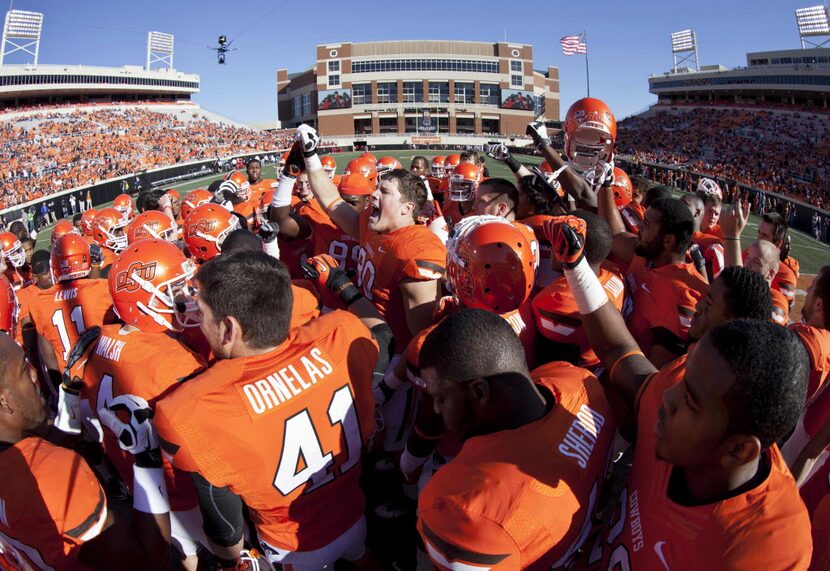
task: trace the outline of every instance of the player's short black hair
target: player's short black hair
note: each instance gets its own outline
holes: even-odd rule
[[[724,269],[716,279],[721,281],[727,289],[725,296],[732,318],[742,318],[764,320],[769,320],[773,309],[773,302],[768,284],[761,274],[741,266],[731,266]]]
[[[643,201],[643,205],[646,209],[655,201],[665,198],[670,198],[673,196],[670,188],[664,185],[655,185],[646,191]]]
[[[601,262],[606,259],[611,252],[613,239],[613,235],[609,225],[604,219],[596,214],[580,209],[571,212],[571,214],[586,221],[586,240],[583,252],[589,264],[593,265]]]
[[[222,255],[243,251],[254,251],[252,252],[262,251],[262,241],[257,235],[246,229],[239,228],[231,232],[222,243]]]
[[[784,438],[794,427],[803,410],[806,395],[809,370],[809,358],[797,335],[785,328],[766,320],[737,319],[729,321],[714,328],[708,335],[708,341],[727,364],[729,371],[735,379],[724,398],[729,409],[729,433],[756,436],[764,449]]]
[[[78,222],[82,219],[83,213],[80,212],[73,215],[72,220],[73,224],[77,223]]]
[[[216,321],[232,316],[239,322],[243,332],[243,340],[253,348],[262,349],[279,345],[288,335],[293,302],[293,294],[289,272],[283,263],[263,252],[243,251],[228,255],[219,255],[201,266],[196,277],[199,288],[199,297],[210,309]]]
[[[245,164],[246,168],[251,164],[255,163],[260,165],[262,164],[260,159],[258,158],[254,157],[248,159]]]
[[[413,220],[417,219],[427,199],[427,192],[424,183],[420,177],[404,169],[395,169],[383,175],[383,181],[396,181],[398,190],[401,196],[403,202],[412,202],[416,206],[413,210]]]
[[[649,207],[659,211],[661,215],[660,227],[661,231],[661,235],[670,235],[675,237],[675,252],[684,254],[691,244],[691,239],[694,229],[694,221],[690,210],[683,202],[678,199],[669,197],[659,199],[650,204]]]
[[[519,202],[519,192],[514,183],[509,180],[503,178],[493,177],[481,182],[479,186],[483,193],[494,193],[503,195],[510,201],[513,209],[518,208]]]
[[[527,379],[529,375],[523,347],[516,333],[507,321],[497,314],[481,309],[464,308],[441,321],[425,340],[419,355],[419,365],[421,369],[434,368],[439,377],[451,381],[461,381],[479,378],[489,378],[498,377],[507,380],[511,377],[521,376]]]
[[[34,252],[31,259],[31,263],[32,271],[36,274],[46,273],[50,271],[50,252],[46,250],[41,249]]]
[[[166,192],[160,188],[156,188],[140,193],[136,201],[136,208],[139,212],[143,212],[153,210],[159,210],[159,202],[161,198]]]
[[[413,164],[419,163],[423,163],[423,165],[427,171],[431,171],[431,164],[425,156],[420,155],[416,155],[411,159],[410,166],[410,170]]]

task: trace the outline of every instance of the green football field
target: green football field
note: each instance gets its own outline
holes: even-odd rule
[[[802,274],[812,275],[816,273],[819,268],[830,263],[830,246],[817,241],[802,232],[792,231],[792,255],[799,260]],[[172,187],[184,194],[196,188],[205,188],[221,174],[189,181]],[[429,158],[439,154],[435,151],[420,153],[415,151],[392,151],[387,154],[398,158],[406,169],[413,157],[421,153]],[[505,165],[493,160],[488,160],[487,165],[490,176],[513,179],[513,175]],[[749,227],[742,238],[744,248],[756,238],[758,222],[758,217],[753,215],[749,222]],[[353,152],[333,155],[337,162],[338,174],[351,159],[355,158],[362,153]],[[51,227],[47,227],[38,235],[37,248],[48,248]],[[271,178],[275,177],[274,165],[268,165],[263,168],[263,178]],[[531,157],[520,157],[525,162],[538,162],[542,159]],[[388,155],[379,151],[374,153],[378,158]]]

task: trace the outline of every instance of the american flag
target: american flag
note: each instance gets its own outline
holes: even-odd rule
[[[578,35],[571,35],[561,38],[560,42],[562,46],[564,55],[587,54],[587,46],[584,34]]]

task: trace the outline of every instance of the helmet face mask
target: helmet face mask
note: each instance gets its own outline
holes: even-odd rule
[[[110,228],[105,228],[101,227],[100,230],[106,237],[104,245],[108,248],[117,253],[119,253],[127,247],[128,243],[128,239],[124,229],[128,224],[126,220],[121,220],[112,225]]]
[[[25,261],[26,255],[21,243],[18,239],[8,250],[4,250],[3,254],[14,268],[19,268],[25,265]]]
[[[476,181],[469,180],[461,176],[455,175],[449,180],[449,197],[451,201],[463,202],[471,200],[475,198],[475,194],[478,184]]]

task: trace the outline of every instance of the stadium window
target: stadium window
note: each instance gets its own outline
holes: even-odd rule
[[[482,84],[480,86],[480,104],[494,106],[498,106],[500,102],[500,90],[498,85],[494,84]]]
[[[377,103],[397,103],[397,82],[384,82],[377,84]]]
[[[340,75],[338,74],[333,74],[328,76],[328,83],[330,87],[336,87],[340,85]]]
[[[523,76],[521,75],[511,75],[511,86],[514,87],[523,87]]]
[[[423,83],[419,81],[415,82],[403,82],[403,103],[419,103],[423,101]]]
[[[455,82],[454,91],[456,103],[472,104],[474,101],[474,83],[469,83]]]
[[[513,60],[511,61],[510,62],[510,68],[511,72],[515,72],[520,73],[523,71],[522,62]]]
[[[340,70],[340,63],[339,59],[334,61],[329,61],[328,64],[328,71],[331,72],[339,72]]]
[[[781,58],[780,61],[781,64],[789,64],[793,63],[793,58]]]
[[[293,117],[296,118],[301,116],[302,104],[301,98],[302,97],[298,96],[293,98]]]
[[[302,96],[302,114],[307,115],[311,114],[312,110],[311,109],[311,93],[307,93]]]

